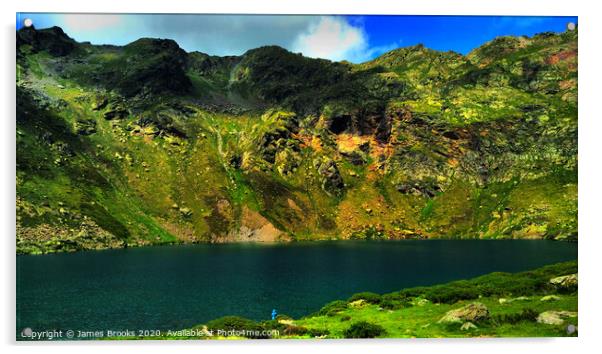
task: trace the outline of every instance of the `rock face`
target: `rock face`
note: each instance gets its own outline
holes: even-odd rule
[[[318,172],[321,178],[321,186],[324,191],[330,195],[340,195],[344,189],[344,183],[342,177],[336,164],[331,158],[326,158],[318,163]]]
[[[103,115],[106,120],[125,119],[130,113],[129,109],[127,108],[125,100],[115,97],[114,97],[109,100],[109,99],[102,100],[92,109],[97,110],[101,110],[105,109]]]
[[[537,322],[539,323],[551,325],[562,325],[565,321],[565,319],[577,317],[577,313],[569,311],[546,311],[542,313],[537,317]]]
[[[273,111],[267,113],[262,116],[262,120],[273,124],[273,128],[264,133],[259,142],[262,153],[262,158],[269,163],[275,163],[278,154],[281,153],[291,154],[299,151],[299,146],[298,141],[292,137],[299,130],[297,118],[294,113],[286,112]]]
[[[576,273],[574,274],[557,277],[550,279],[550,283],[557,287],[562,288],[570,288],[577,287],[578,285],[578,274]]]
[[[225,242],[273,242],[278,241],[283,232],[278,229],[264,217],[258,213],[245,207],[242,212],[241,224],[238,230],[230,232],[228,236],[220,241]]]
[[[92,119],[77,119],[74,124],[74,129],[76,134],[82,135],[85,136],[93,134],[96,132],[96,121]]]
[[[449,311],[439,320],[439,323],[455,323],[474,322],[478,322],[489,318],[490,316],[488,308],[483,304],[478,302],[474,302],[465,306],[461,308]]]
[[[108,105],[109,101],[107,97],[98,97],[95,101],[92,106],[92,109],[95,111],[101,110],[103,109]]]
[[[96,250],[110,248],[121,248],[126,246],[126,241],[108,232],[91,220],[86,218],[78,221],[78,227],[66,230],[47,224],[42,224],[31,227],[22,227],[17,224],[17,248],[24,253],[35,254],[59,252],[70,252],[84,250]],[[67,212],[63,209],[62,214],[67,215]]]
[[[46,51],[54,56],[64,56],[70,54],[76,47],[76,43],[73,39],[66,35],[60,27],[53,27],[41,30],[37,30],[32,26],[30,27],[24,27],[17,32],[17,47],[25,45],[30,45],[33,51]]]

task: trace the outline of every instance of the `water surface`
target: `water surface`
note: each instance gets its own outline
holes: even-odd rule
[[[317,310],[327,302],[337,299],[344,299],[357,292],[368,291],[383,293],[421,285],[428,285],[468,278],[496,271],[516,272],[577,258],[577,244],[551,241],[509,240],[490,241],[474,240],[380,241],[378,242],[346,241],[263,245],[259,244],[239,244],[170,246],[17,257],[17,330],[28,327],[38,330],[54,329],[106,330],[173,329],[186,328],[225,315],[238,315],[258,320],[268,319],[272,310],[295,317],[305,315]]]

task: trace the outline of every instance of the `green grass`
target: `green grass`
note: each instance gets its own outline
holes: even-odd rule
[[[460,325],[444,325],[437,322],[447,311],[458,308],[471,302],[469,301],[461,301],[453,304],[428,303],[422,306],[415,306],[394,310],[386,310],[376,305],[366,305],[360,308],[348,308],[333,316],[317,316],[295,321],[295,325],[318,329],[327,329],[331,332],[328,338],[345,338],[344,331],[349,328],[350,323],[365,321],[382,326],[386,331],[386,337],[393,338],[400,338],[417,337],[421,338],[444,337],[469,337],[484,336],[507,337],[530,337],[567,336],[565,326],[553,326],[536,323],[532,321],[524,321],[514,324],[502,323],[498,324],[490,323],[476,325],[480,328],[473,331],[460,331]],[[531,309],[539,313],[550,310],[558,310],[577,311],[577,295],[572,295],[562,296],[561,300],[551,303],[540,301],[540,297],[532,297],[525,301],[519,301],[501,305],[498,297],[483,297],[477,300],[487,306],[493,315],[512,314],[520,313],[524,309]],[[577,320],[571,323],[577,325]]]

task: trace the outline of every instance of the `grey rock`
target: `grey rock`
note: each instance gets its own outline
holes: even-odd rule
[[[478,302],[474,302],[458,309],[451,310],[446,313],[439,321],[439,323],[455,323],[474,322],[478,322],[486,319],[490,317],[489,309],[483,304]]]
[[[551,278],[549,282],[559,288],[565,288],[576,287],[578,284],[578,273],[574,273],[576,274],[573,274]]]
[[[471,322],[464,322],[460,328],[462,331],[466,331],[475,329],[479,328],[476,325]]]
[[[577,312],[563,311],[546,311],[542,313],[537,317],[537,322],[539,323],[551,325],[559,325],[563,324],[565,319],[572,318],[577,316]]]

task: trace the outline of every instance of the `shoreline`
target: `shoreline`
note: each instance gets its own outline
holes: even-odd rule
[[[325,238],[294,240],[260,241],[251,241],[243,242],[239,241],[225,242],[211,242],[207,241],[189,242],[172,242],[137,245],[127,245],[123,247],[111,247],[90,249],[68,250],[53,250],[48,252],[34,253],[16,252],[16,256],[35,256],[57,254],[72,254],[76,253],[100,251],[119,250],[123,250],[131,248],[159,247],[176,246],[209,245],[257,245],[261,246],[276,245],[284,245],[304,243],[310,244],[314,243],[337,242],[392,242],[415,241],[486,241],[548,241],[574,243],[578,243],[577,239],[573,240],[567,239],[525,238],[460,238],[432,237],[430,238],[392,239],[341,239]]]

